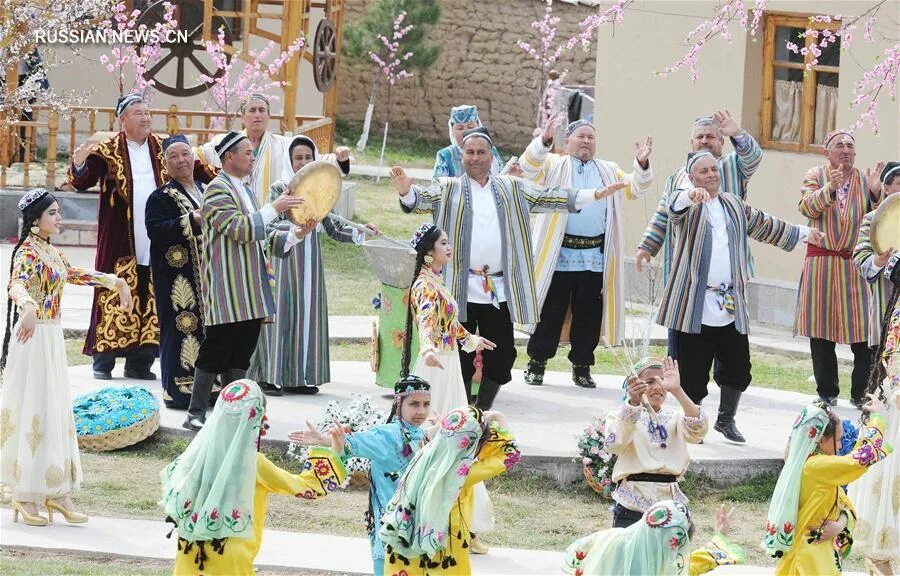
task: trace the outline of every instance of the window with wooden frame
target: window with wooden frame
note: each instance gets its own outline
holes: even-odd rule
[[[824,139],[827,133],[835,128],[838,102],[840,39],[822,49],[817,64],[810,69],[805,68],[814,57],[811,52],[805,55],[789,51],[785,44],[789,41],[801,47],[809,47],[813,39],[799,37],[808,28],[837,30],[838,23],[811,23],[806,15],[766,14],[765,21],[761,134],[761,145],[765,148],[804,153],[821,152]]]

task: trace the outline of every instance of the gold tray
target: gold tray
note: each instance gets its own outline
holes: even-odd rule
[[[880,205],[874,215],[870,230],[870,241],[875,252],[881,254],[892,248],[900,250],[900,194],[895,193],[887,197]]]
[[[342,180],[340,170],[332,163],[325,161],[313,161],[305,166],[293,176],[289,184],[289,195],[304,199],[303,204],[287,211],[287,218],[296,225],[302,225],[311,219],[320,222],[329,214],[336,204],[340,196],[342,187]]]

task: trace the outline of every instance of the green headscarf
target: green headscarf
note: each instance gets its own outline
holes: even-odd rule
[[[767,554],[773,557],[779,557],[788,552],[792,547],[797,528],[800,488],[803,468],[808,458],[816,449],[825,429],[829,422],[829,413],[815,404],[805,407],[794,423],[790,438],[788,455],[775,487],[767,514],[766,532],[762,545]]]
[[[690,516],[686,507],[678,502],[667,500],[658,502],[645,512],[641,520],[626,528],[614,528],[603,530],[577,540],[566,549],[563,573],[589,576],[640,576],[686,574],[689,566],[683,553],[690,540]]]
[[[485,430],[481,411],[471,405],[452,410],[442,421],[439,433],[415,455],[400,480],[396,492],[384,511],[380,535],[389,554],[397,554],[408,559],[425,556],[430,560],[442,552],[444,561],[453,566],[452,552],[447,550],[450,510],[458,498],[471,466],[475,462]]]
[[[221,392],[212,415],[184,452],[160,473],[162,488],[162,499],[159,504],[164,508],[168,518],[176,524],[179,538],[192,542],[218,541],[227,538],[252,538],[253,521],[252,517],[257,469],[256,455],[264,411],[263,398],[259,386],[251,380],[243,379],[231,383]]]

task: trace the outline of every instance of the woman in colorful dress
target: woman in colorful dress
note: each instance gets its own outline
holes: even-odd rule
[[[412,372],[430,383],[432,394],[432,408],[441,418],[451,410],[468,403],[465,391],[457,346],[468,352],[494,349],[494,343],[477,335],[470,334],[458,321],[458,305],[441,278],[441,270],[450,260],[452,252],[446,233],[432,224],[426,222],[413,235],[410,244],[416,252],[416,261],[408,304],[401,370],[404,375],[409,373],[412,330],[414,320],[419,336],[419,355]]]
[[[384,574],[392,576],[403,574],[410,576],[468,575],[472,573],[470,564],[471,528],[474,500],[474,488],[477,484],[506,472],[520,460],[520,453],[503,415],[498,412],[484,412],[473,406],[463,406],[448,413],[441,421],[439,429],[429,443],[413,458],[383,516],[380,532],[387,556]]]
[[[162,499],[159,503],[177,531],[178,542],[173,575],[178,576],[225,576],[254,574],[254,560],[261,546],[269,494],[286,494],[309,500],[320,498],[338,489],[347,474],[338,455],[343,451],[344,435],[341,429],[332,430],[331,448],[313,448],[301,474],[294,475],[276,466],[259,449],[259,443],[267,428],[264,395],[253,380],[241,379],[226,386],[219,396],[212,415],[184,452],[160,472]]]
[[[336,222],[326,216],[318,226],[311,220],[305,229],[308,234],[301,240],[289,240],[286,254],[280,257],[271,258],[276,280],[276,313],[274,323],[264,324],[247,376],[258,381],[266,394],[277,395],[282,391],[301,394],[316,394],[319,386],[330,381],[330,369],[327,302],[321,239],[319,233],[308,233],[322,231],[338,242],[360,244],[364,239],[364,234],[353,228]],[[336,153],[319,156],[316,146],[310,138],[301,135],[294,138],[289,145],[290,165],[280,181],[275,182],[267,192],[266,198],[275,197],[285,192],[293,174],[312,161],[319,160],[334,163],[345,176],[350,170],[349,148],[337,147]],[[275,225],[288,230],[289,222],[283,220]],[[375,225],[369,223],[368,228],[374,233],[379,232]]]
[[[430,386],[426,381],[416,376],[407,376],[399,380],[394,386],[394,400],[390,414],[386,422],[363,432],[353,433],[346,437],[343,456],[365,458],[370,461],[369,509],[366,513],[366,523],[371,545],[374,576],[381,576],[384,572],[385,552],[378,530],[384,510],[396,491],[399,479],[414,456],[424,445],[427,440],[425,431],[421,428],[430,414]],[[309,446],[324,445],[328,438],[308,422],[308,431],[291,433],[288,438],[293,442]]]
[[[690,552],[686,560],[685,555],[695,530],[687,507],[681,502],[666,500],[654,504],[644,513],[639,521],[625,528],[617,527],[600,531],[576,541],[566,549],[563,573],[581,576],[610,576],[685,575],[696,576],[709,572],[722,565],[735,565],[744,563],[744,553],[740,546],[730,542],[725,535],[730,527],[732,511],[726,512],[724,504],[716,512],[714,537],[701,548]]]
[[[709,425],[707,417],[701,408],[693,403],[681,387],[678,363],[669,358],[664,359],[646,358],[633,367],[635,376],[625,380],[626,397],[621,407],[607,415],[605,423],[605,449],[618,456],[611,479],[618,485],[612,496],[616,503],[613,509],[614,527],[625,528],[640,520],[646,510],[658,501],[673,500],[685,505],[689,502],[677,484],[691,463],[687,445],[700,443],[708,431]],[[665,409],[665,401],[671,393],[680,404],[680,410]],[[643,406],[641,398],[645,394],[654,413],[654,419]]]
[[[853,505],[840,487],[858,479],[891,452],[892,448],[884,439],[885,424],[884,405],[871,394],[863,410],[868,413],[868,423],[860,429],[857,441],[852,451],[844,456],[837,455],[841,449],[842,423],[827,404],[821,402],[805,407],[794,423],[784,464],[770,502],[763,547],[770,556],[778,558],[775,574],[780,576],[841,574],[844,557],[849,553],[853,540],[852,535],[857,517]]]
[[[39,513],[38,505],[45,505],[51,523],[54,511],[62,514],[68,523],[84,523],[89,518],[76,510],[70,496],[80,487],[82,472],[73,417],[64,338],[60,318],[61,295],[65,284],[103,287],[109,290],[107,298],[120,300],[119,309],[127,314],[132,308],[131,293],[125,281],[113,275],[72,267],[67,260],[50,242],[50,236],[60,232],[61,213],[55,197],[45,189],[33,189],[17,203],[22,215],[22,235],[12,251],[8,292],[7,319],[0,366],[3,377],[3,391],[0,403],[0,482],[12,488],[14,522],[21,515],[27,525],[46,526],[49,519]]]

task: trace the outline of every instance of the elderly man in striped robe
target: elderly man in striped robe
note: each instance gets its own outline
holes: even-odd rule
[[[675,229],[675,245],[673,267],[664,287],[657,322],[674,331],[683,388],[694,403],[699,405],[707,394],[710,369],[715,359],[719,364],[717,382],[722,389],[729,388],[729,393],[722,392],[715,429],[732,442],[745,442],[734,422],[741,395],[751,382],[746,293],[748,270],[749,238],[791,251],[803,237],[811,244],[821,243],[822,233],[805,227],[787,223],[752,207],[733,194],[720,194],[719,162],[711,152],[705,150],[690,155],[686,165],[692,188],[677,191],[670,200],[668,216]]]
[[[223,385],[244,378],[257,343],[263,320],[275,313],[273,272],[266,258],[266,250],[271,242],[274,255],[283,257],[290,247],[303,237],[306,231],[292,225],[286,232],[269,229],[280,213],[300,205],[303,199],[280,194],[267,204],[261,203],[243,180],[252,171],[254,156],[250,140],[243,133],[229,132],[215,147],[223,168],[204,190],[201,205],[203,245],[201,290],[202,294],[205,337],[195,362],[195,371],[188,414],[183,426],[191,431],[203,428],[210,395],[217,374],[222,374]]]
[[[511,371],[516,355],[512,322],[532,324],[538,321],[538,306],[536,294],[529,219],[531,212],[576,212],[592,203],[608,197],[625,186],[617,181],[601,189],[574,190],[557,186],[538,189],[515,177],[490,174],[493,158],[491,136],[485,128],[476,128],[466,132],[463,139],[463,176],[454,178],[437,178],[428,188],[415,185],[399,166],[390,171],[404,212],[433,214],[436,225],[445,231],[454,250],[452,258],[445,268],[446,283],[459,305],[459,319],[470,333],[477,333],[498,345],[494,350],[483,352],[482,378],[476,403],[481,409],[489,409],[501,385],[511,381]],[[475,371],[474,354],[460,351],[463,378],[471,401],[471,382]]]
[[[805,176],[798,209],[809,221],[809,225],[825,233],[825,245],[808,247],[800,279],[794,333],[809,337],[814,376],[819,397],[834,407],[840,392],[837,360],[835,350],[836,343],[850,344],[854,357],[850,396],[851,403],[859,409],[866,403],[865,390],[872,359],[868,345],[869,329],[869,300],[867,282],[852,263],[852,255],[865,215],[876,207],[881,198],[880,168],[863,171],[855,167],[855,140],[847,130],[834,130],[824,139],[824,154],[828,163],[810,169]]]
[[[566,316],[571,314],[569,359],[572,365],[572,378],[575,385],[586,388],[597,387],[589,372],[594,364],[594,352],[601,338],[614,346],[622,340],[624,320],[624,201],[640,197],[649,189],[653,176],[649,160],[652,149],[651,138],[636,144],[632,173],[625,173],[616,163],[596,158],[596,130],[588,120],[578,120],[569,124],[565,131],[566,155],[550,154],[553,136],[563,117],[557,116],[544,127],[543,134],[530,143],[523,155],[521,163],[525,178],[538,185],[558,185],[576,188],[602,188],[615,183],[622,184],[623,189],[610,197],[590,205],[577,214],[542,214],[537,217],[533,238],[536,283],[540,315],[539,323],[522,327],[531,334],[527,349],[529,361],[524,380],[530,385],[542,385],[546,362],[556,355]]]

